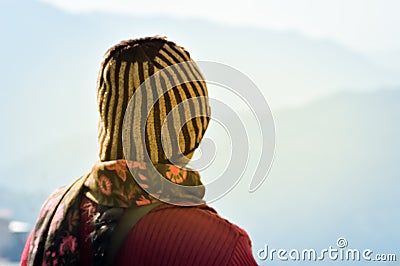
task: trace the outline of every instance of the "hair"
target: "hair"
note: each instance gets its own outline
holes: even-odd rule
[[[124,208],[114,207],[109,207],[102,205],[97,205],[97,214],[93,218],[94,231],[90,235],[93,246],[94,254],[93,266],[99,266],[104,265],[104,261],[106,253],[110,244],[111,237],[124,211]]]

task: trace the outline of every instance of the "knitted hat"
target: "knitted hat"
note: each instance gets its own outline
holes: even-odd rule
[[[203,79],[197,67],[194,63],[189,66],[184,66],[177,68],[170,74],[160,75],[152,84],[159,89],[163,86],[169,90],[162,95],[152,108],[145,124],[141,122],[147,114],[143,106],[134,109],[134,113],[130,114],[132,127],[129,146],[129,160],[143,161],[147,157],[154,163],[169,163],[172,158],[175,162],[182,155],[190,158],[194,151],[198,146],[204,134],[209,122],[209,108],[207,100],[190,101],[190,108],[179,109],[181,111],[171,113],[168,119],[168,123],[175,121],[184,125],[179,132],[168,126],[168,137],[161,142],[161,131],[165,118],[179,104],[189,99],[208,95],[205,81],[194,81]],[[97,86],[97,98],[100,115],[98,134],[98,140],[100,148],[99,155],[101,161],[125,159],[122,140],[122,130],[124,117],[129,101],[134,93],[146,79],[158,71],[172,65],[187,61],[193,62],[188,52],[183,48],[161,37],[148,37],[146,38],[124,41],[109,49],[103,60],[99,74]],[[146,105],[156,97],[154,88],[146,88],[146,92],[141,94],[138,105]],[[190,82],[183,83],[170,89],[171,85],[185,78],[189,78]],[[141,137],[140,130],[145,126],[145,137]]]

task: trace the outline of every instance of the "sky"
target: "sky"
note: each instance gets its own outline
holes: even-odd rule
[[[40,0],[72,13],[91,13],[96,12],[126,14],[137,16],[151,16],[160,15],[175,18],[197,18],[226,24],[257,27],[281,30],[293,30],[312,37],[330,39],[358,51],[400,51],[400,38],[394,38],[400,35],[400,17],[397,12],[400,8],[400,2],[395,0],[279,0],[259,0],[237,1],[222,0],[218,1],[208,0],[196,2],[179,0],[165,1],[159,0],[153,1],[149,4],[139,4],[135,1],[121,0],[112,1],[98,0]]]

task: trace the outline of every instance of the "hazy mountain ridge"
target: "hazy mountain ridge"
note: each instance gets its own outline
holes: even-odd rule
[[[291,165],[290,170],[302,171],[312,173],[314,166],[304,164],[304,160],[322,156],[327,160],[335,160],[336,167],[330,169],[331,173],[352,169],[357,169],[368,160],[371,162],[384,158],[387,166],[396,163],[398,152],[395,148],[400,146],[400,139],[395,137],[400,135],[400,128],[396,122],[400,115],[400,107],[397,103],[400,99],[400,92],[391,90],[366,94],[360,93],[346,93],[334,95],[314,102],[301,108],[275,113],[277,142],[276,160],[286,163],[292,161],[294,155],[298,156],[299,161],[295,168]],[[95,141],[87,141],[89,137],[82,136],[81,140],[74,138],[73,140],[55,143],[50,147],[46,147],[35,157],[25,159],[20,163],[2,170],[2,174],[1,185],[7,190],[13,189],[17,193],[25,194],[31,191],[44,197],[57,186],[71,182],[75,178],[89,170],[97,155]],[[272,174],[278,169],[286,172],[284,165],[274,162]],[[47,155],[46,163],[41,163],[43,154]],[[263,187],[267,187],[269,183],[268,179]],[[24,186],[17,186],[16,181]],[[358,155],[358,158],[349,159]],[[375,143],[370,139],[376,139]],[[395,174],[397,169],[393,167]],[[324,184],[328,180],[322,180]],[[367,141],[370,145],[365,145]]]
[[[338,237],[345,237],[353,248],[369,248],[377,252],[396,252],[400,235],[397,225],[400,221],[398,209],[400,182],[398,160],[400,156],[400,104],[400,92],[396,90],[385,90],[368,93],[352,93],[344,92],[321,99],[303,107],[275,113],[276,131],[276,154],[269,176],[259,190],[252,194],[247,193],[248,182],[252,177],[244,176],[242,185],[214,204],[220,212],[248,230],[253,240],[253,246],[256,251],[267,243],[270,248],[326,248],[330,245],[335,246],[335,242]],[[246,215],[238,215],[238,210],[246,209]],[[306,261],[299,265],[309,265]],[[277,262],[270,265],[281,265]],[[228,204],[235,201],[233,206]]]
[[[0,45],[0,54],[4,62],[0,66],[3,88],[0,92],[0,123],[6,127],[0,134],[0,145],[9,152],[1,158],[0,167],[7,167],[10,163],[19,161],[20,157],[37,156],[37,150],[58,141],[77,136],[83,131],[95,134],[97,114],[95,91],[97,73],[102,56],[108,47],[122,39],[157,34],[166,35],[178,43],[188,48],[195,59],[205,59],[217,61],[237,67],[255,81],[274,110],[298,102],[307,103],[312,98],[333,94],[341,89],[352,89],[364,92],[379,87],[400,84],[400,76],[394,72],[380,67],[363,55],[327,40],[313,39],[291,31],[276,31],[243,27],[230,27],[205,21],[194,20],[188,21],[159,18],[145,18],[97,14],[81,15],[68,14],[39,2],[31,1],[24,1],[25,8],[15,1],[5,1],[0,3],[0,21],[4,28],[3,37],[8,40]],[[13,12],[20,15],[10,17]],[[15,25],[14,29],[5,25]]]
[[[290,106],[294,103],[307,103],[311,99],[333,94],[341,89],[352,89],[364,92],[379,87],[400,84],[400,76],[395,72],[381,67],[364,55],[327,40],[313,39],[292,31],[277,31],[244,27],[232,27],[199,20],[175,20],[167,18],[147,18],[97,14],[76,15],[68,14],[40,2],[25,0],[23,6],[14,1],[1,1],[0,22],[3,27],[3,37],[8,41],[1,44],[0,54],[3,59],[0,70],[3,74],[2,79],[3,88],[0,92],[0,123],[6,127],[0,134],[0,145],[9,152],[1,158],[1,167],[7,167],[10,163],[19,161],[20,157],[36,156],[37,150],[52,143],[79,135],[82,130],[95,135],[97,114],[95,91],[97,73],[102,56],[108,47],[123,39],[157,34],[169,36],[173,40],[187,48],[195,59],[205,59],[225,63],[237,68],[253,79],[274,109]],[[9,16],[15,13],[19,16]]]
[[[400,106],[400,90],[383,90],[370,93],[352,93],[344,92],[321,99],[303,107],[275,113],[277,141],[276,157],[270,174],[261,188],[253,194],[247,194],[247,184],[242,183],[226,196],[213,204],[220,213],[248,230],[253,240],[254,249],[261,248],[266,242],[278,248],[326,247],[340,235],[347,237],[352,247],[366,247],[377,250],[392,251],[400,236],[400,232],[394,226],[400,222],[397,203],[399,199],[399,173],[398,160],[400,153]],[[39,153],[48,155],[46,164],[40,163],[41,157],[29,158],[0,174],[8,179],[1,179],[2,189],[5,193],[0,194],[1,209],[5,207],[12,210],[15,218],[33,224],[43,201],[56,185],[67,184],[80,175],[86,173],[95,159],[96,148],[93,144],[86,146],[88,137],[82,136],[81,141],[76,140],[56,143],[50,147],[46,147]],[[238,208],[246,208],[247,215],[240,215],[236,212]],[[228,202],[241,197],[241,202],[231,206]],[[64,154],[61,161],[59,155],[61,150]],[[80,146],[85,152],[77,152]],[[243,178],[248,183],[248,177]]]

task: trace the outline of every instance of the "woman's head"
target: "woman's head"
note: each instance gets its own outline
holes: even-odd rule
[[[115,160],[124,158],[139,161],[145,161],[147,157],[154,163],[181,162],[185,164],[199,144],[209,123],[209,108],[207,99],[195,97],[207,97],[207,89],[200,72],[185,49],[163,38],[157,37],[139,39],[124,41],[109,49],[102,62],[97,85],[97,97],[100,115],[98,138],[100,148],[99,155],[101,161]],[[124,132],[125,155],[122,140],[124,115],[130,129]],[[143,82],[159,71],[153,80],[140,87]],[[129,106],[130,110],[126,112],[129,103],[135,92],[135,101]],[[192,62],[188,64],[170,67],[183,62]],[[175,129],[177,124],[184,126],[179,130]],[[178,109],[173,109],[182,103],[186,103]],[[139,87],[144,90],[140,93],[136,93]],[[184,80],[190,80],[179,85]],[[165,133],[162,140],[161,133]],[[147,111],[148,107],[150,111],[149,116]]]

